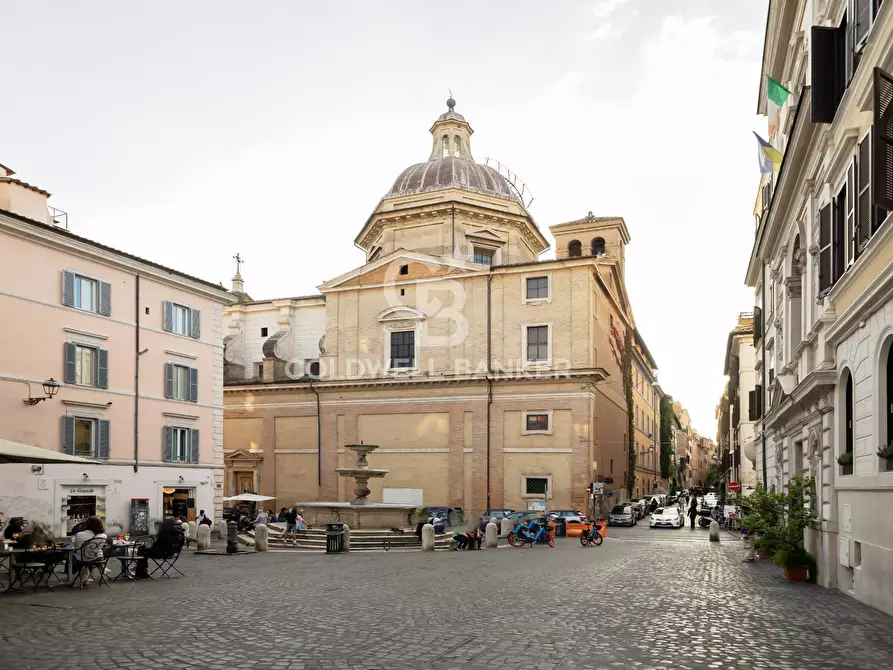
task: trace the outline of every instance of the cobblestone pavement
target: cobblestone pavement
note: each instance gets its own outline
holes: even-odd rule
[[[769,561],[742,565],[740,548],[726,535],[719,546],[709,544],[700,530],[650,530],[643,525],[633,529],[612,528],[603,546],[583,549],[575,539],[558,539],[558,546],[466,552],[352,554],[337,556],[272,553],[233,557],[183,557],[180,567],[189,576],[173,580],[116,584],[107,589],[0,596],[0,668],[73,669],[250,668],[257,669],[432,670],[512,668],[546,670],[565,668],[764,669],[887,668],[893,657],[892,619],[841,593],[810,585],[790,585]]]

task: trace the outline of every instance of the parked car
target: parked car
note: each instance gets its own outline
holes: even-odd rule
[[[564,519],[565,523],[569,521],[577,521],[583,523],[588,523],[588,518],[584,513],[578,510],[553,510],[546,513],[552,519]]]
[[[621,525],[635,526],[637,522],[636,514],[634,508],[631,504],[620,504],[613,507],[609,515],[608,522],[608,526]]]
[[[412,525],[420,527],[419,524],[425,524],[437,516],[441,519],[445,529],[455,528],[456,529],[464,529],[464,514],[461,507],[445,506],[426,506],[419,507],[412,511],[410,515],[410,521]]]
[[[679,529],[684,525],[684,520],[677,507],[665,507],[656,509],[650,518],[650,528],[666,527]]]
[[[496,518],[497,522],[503,518],[508,516],[515,511],[511,509],[491,509],[484,512],[481,517],[478,524],[481,531],[484,531],[491,518]]]

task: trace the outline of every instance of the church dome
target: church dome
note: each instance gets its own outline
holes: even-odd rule
[[[507,199],[518,200],[517,195],[506,179],[496,169],[475,162],[470,149],[470,138],[473,131],[463,116],[454,110],[456,102],[451,96],[447,101],[448,111],[440,115],[432,127],[433,147],[428,161],[411,165],[402,171],[385,197],[392,197],[455,188]]]

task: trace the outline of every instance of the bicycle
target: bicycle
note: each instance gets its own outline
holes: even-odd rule
[[[531,546],[544,538],[549,547],[554,547],[554,538],[548,527],[548,522],[544,519],[535,519],[526,524],[520,523],[514,530],[509,532],[507,539],[508,543],[514,547],[521,547],[526,544]]]
[[[584,528],[581,533],[580,538],[581,545],[585,547],[594,545],[599,546],[603,543],[603,538],[599,532],[597,527],[594,523],[591,530]]]

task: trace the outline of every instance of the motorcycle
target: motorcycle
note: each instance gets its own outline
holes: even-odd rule
[[[514,547],[523,547],[526,543],[529,547],[543,539],[550,547],[554,547],[554,538],[548,527],[548,521],[544,518],[542,519],[533,519],[528,524],[521,523],[508,533],[507,540],[510,545]]]

